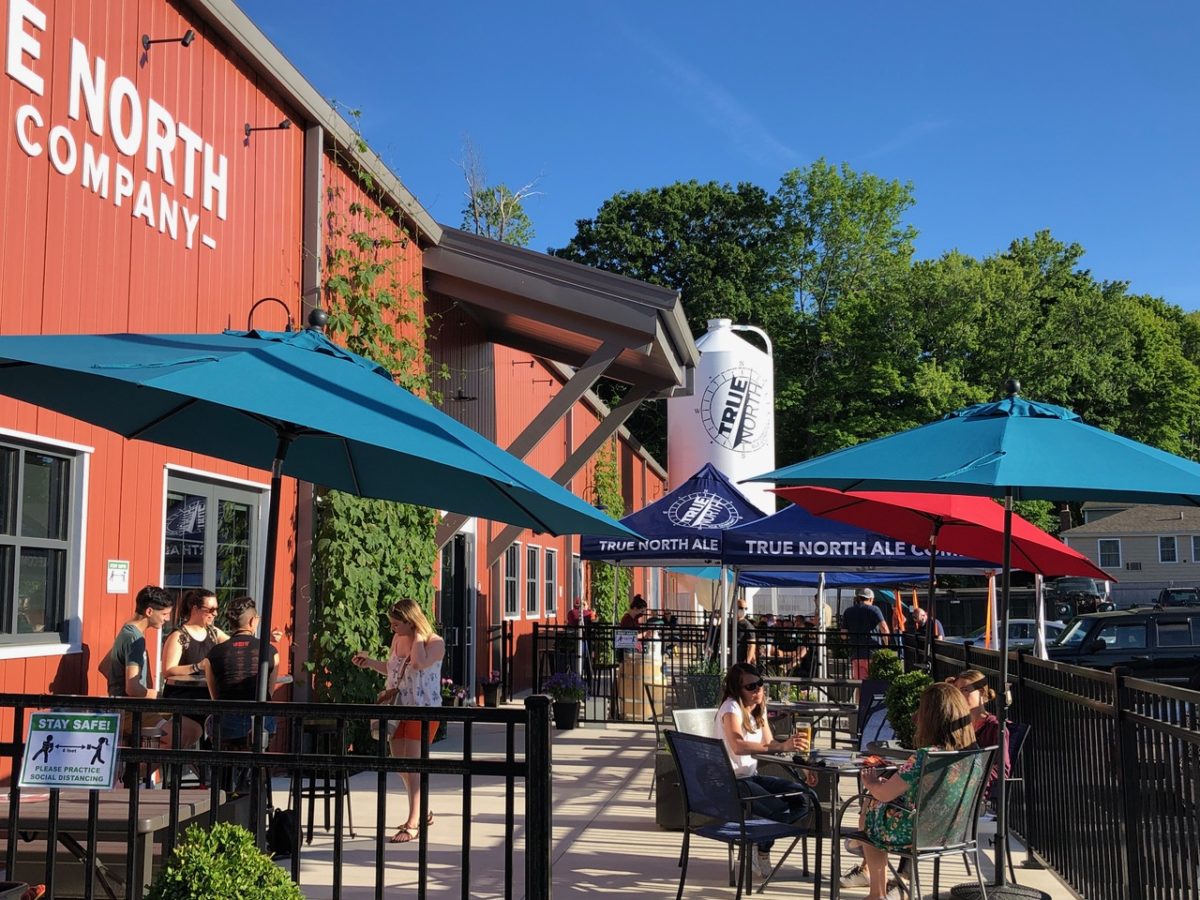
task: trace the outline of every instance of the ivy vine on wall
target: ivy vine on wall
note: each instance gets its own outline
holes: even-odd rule
[[[382,687],[378,675],[352,666],[350,656],[361,648],[380,658],[386,654],[391,638],[385,612],[395,600],[409,596],[418,601],[432,620],[433,576],[437,555],[435,539],[436,511],[425,507],[363,498],[323,488],[317,493],[314,512],[313,581],[309,667],[315,674],[315,698],[324,702],[372,702]],[[400,385],[420,395],[430,395],[430,363],[425,350],[424,299],[419,287],[401,273],[410,241],[399,216],[352,155],[333,152],[340,171],[351,175],[348,189],[335,182],[327,188],[323,297],[329,317],[327,329],[332,339],[388,368]],[[370,745],[365,733],[351,736],[356,748]]]
[[[619,602],[624,603],[628,599],[631,585],[631,574],[629,568],[593,561],[588,564],[591,601],[599,622],[615,625]],[[617,441],[614,437],[597,453],[594,464],[592,490],[594,503],[616,519],[625,516],[624,499],[621,487],[617,450]],[[596,647],[597,663],[611,663],[611,646]]]

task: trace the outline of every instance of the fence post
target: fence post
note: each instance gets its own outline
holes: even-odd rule
[[[552,883],[552,763],[550,716],[550,698],[542,695],[531,695],[524,700],[527,716],[525,757],[526,773],[526,810],[525,897],[529,900],[550,900]]]
[[[1125,715],[1131,706],[1126,680],[1129,669],[1117,668],[1114,672],[1114,692],[1113,699],[1115,742],[1115,770],[1121,814],[1118,818],[1120,825],[1123,868],[1123,895],[1131,900],[1141,900],[1147,896],[1140,863],[1139,841],[1138,760],[1136,725]]]

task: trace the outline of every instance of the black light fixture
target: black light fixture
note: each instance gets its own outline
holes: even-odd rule
[[[458,402],[468,402],[477,400],[476,396],[467,395],[461,387],[456,389],[454,396],[451,399]]]
[[[253,132],[283,130],[287,130],[291,128],[291,124],[290,120],[284,119],[276,125],[268,126],[252,126],[248,121],[244,126],[244,133],[247,140]]]
[[[247,325],[247,331],[253,330],[253,326],[252,322],[255,312],[261,304],[272,302],[282,306],[287,316],[287,322],[285,330],[288,332],[294,331],[294,320],[290,308],[285,302],[278,298],[274,297],[263,297],[257,301],[252,305],[248,314]]]
[[[182,37],[176,38],[151,39],[146,33],[141,36],[141,45],[144,52],[147,52],[152,44],[167,43],[179,43],[185,48],[191,45],[195,39],[195,31],[189,28]]]

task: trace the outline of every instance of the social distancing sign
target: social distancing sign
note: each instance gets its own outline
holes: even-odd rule
[[[19,786],[25,787],[113,789],[116,772],[117,740],[120,733],[120,713],[88,713],[51,712],[31,714]]]

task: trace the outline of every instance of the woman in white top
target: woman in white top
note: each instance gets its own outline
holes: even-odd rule
[[[727,673],[715,725],[715,736],[723,741],[737,777],[740,795],[751,799],[751,810],[756,816],[786,823],[801,821],[816,808],[815,795],[804,785],[784,778],[758,774],[756,753],[808,751],[808,736],[798,733],[783,739],[775,739],[769,725],[764,681],[751,663],[736,663]],[[761,875],[766,878],[772,871],[769,855],[772,843],[766,842],[757,847],[755,862]]]
[[[394,702],[398,705],[437,707],[442,705],[441,690],[441,665],[444,655],[444,641],[434,631],[421,608],[414,600],[406,599],[395,603],[387,613],[394,636],[387,661],[371,659],[363,650],[355,653],[351,660],[356,666],[370,668],[386,676],[386,689],[396,691]],[[391,753],[393,757],[416,758],[420,757],[422,721],[410,720],[389,723]],[[391,839],[392,844],[412,841],[417,835],[420,812],[420,776],[414,772],[401,772],[409,800],[409,817]],[[428,730],[429,741],[436,735],[438,722],[429,722]],[[430,811],[424,825],[431,825],[434,817]]]

